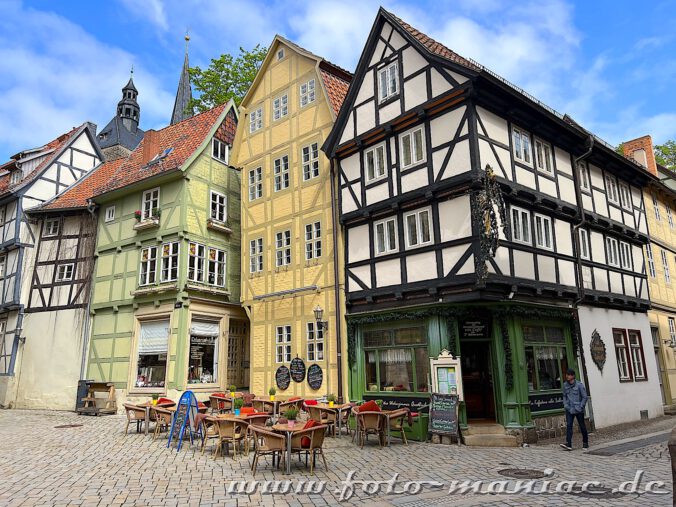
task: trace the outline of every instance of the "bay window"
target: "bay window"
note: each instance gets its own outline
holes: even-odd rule
[[[222,250],[214,248],[208,248],[208,255],[207,278],[207,283],[219,287],[225,287],[226,261],[226,253]]]
[[[205,254],[206,246],[192,242],[189,245],[188,277],[189,280],[196,282],[205,282]]]
[[[176,281],[178,276],[179,246],[179,242],[173,242],[162,245],[161,266],[161,282]]]

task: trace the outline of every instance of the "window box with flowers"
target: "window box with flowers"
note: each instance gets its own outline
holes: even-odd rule
[[[143,214],[141,210],[136,210],[134,214],[137,222],[133,227],[135,231],[142,231],[151,229],[159,227],[160,222],[161,210],[158,208],[154,208],[151,214],[145,218],[143,218]]]

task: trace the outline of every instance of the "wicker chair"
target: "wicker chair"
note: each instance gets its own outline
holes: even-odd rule
[[[252,430],[252,427],[266,428],[266,424],[269,418],[270,418],[270,414],[266,413],[258,413],[247,416],[245,419],[248,425],[247,432],[246,449],[246,453],[248,453],[250,446],[250,442],[254,437]]]
[[[300,413],[303,407],[304,400],[300,399],[297,400],[281,402],[279,405],[279,409],[278,412],[281,413],[291,408],[295,408]]]
[[[380,447],[383,446],[385,435],[385,427],[387,423],[387,416],[381,412],[377,411],[364,411],[356,413],[357,417],[357,431],[359,444],[362,449],[364,444],[368,439],[368,435],[375,434],[378,436]]]
[[[233,459],[237,459],[237,445],[242,442],[245,441],[247,432],[247,423],[242,421],[236,421],[231,419],[213,418],[208,418],[210,422],[215,421],[218,431],[218,437],[216,447],[214,454],[214,460],[218,456],[224,444],[228,444],[232,443],[233,447]]]
[[[409,411],[405,408],[404,409],[400,409],[390,413],[389,418],[389,429],[390,435],[398,433],[400,436],[404,444],[407,445],[407,440],[404,428],[404,421],[407,419]]]
[[[211,416],[207,416],[201,420],[202,432],[201,452],[203,455],[206,445],[209,440],[218,440],[219,436],[217,418]]]
[[[224,413],[232,410],[232,401],[229,397],[221,396],[216,396],[212,395],[209,396],[210,406],[210,411],[212,414],[217,413]]]
[[[173,412],[163,407],[154,406],[150,408],[150,418],[155,421],[155,426],[153,436],[154,441],[160,434],[163,428],[169,430],[171,426],[173,417]]]
[[[136,422],[136,429],[137,433],[141,433],[141,427],[145,420],[146,412],[145,407],[143,407],[129,403],[123,404],[125,411],[127,419],[125,430],[125,435],[128,434],[128,427],[132,421]]]
[[[350,404],[350,408],[346,406],[338,415],[339,420],[340,418],[340,428],[342,433],[342,429],[347,429],[348,435],[352,435],[352,430],[350,427],[350,417],[355,404]]]
[[[306,455],[306,467],[307,465],[307,458],[310,457],[310,473],[313,473],[315,461],[317,454],[321,455],[326,470],[328,471],[327,463],[323,451],[323,444],[327,426],[325,425],[316,426],[296,432],[292,435],[291,444],[291,449],[292,453],[298,452],[300,456],[303,451]],[[303,442],[304,437],[310,441]]]
[[[272,456],[274,465],[275,458],[279,455],[281,465],[285,464],[286,440],[286,436],[272,432],[257,426],[251,426],[250,431],[254,434],[255,450],[253,461],[251,466],[253,475],[255,475],[260,456]]]
[[[313,419],[323,425],[327,426],[332,433],[335,438],[335,428],[337,417],[337,411],[333,409],[321,408],[314,406],[307,406],[310,418]]]

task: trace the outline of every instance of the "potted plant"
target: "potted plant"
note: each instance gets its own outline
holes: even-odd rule
[[[242,408],[244,404],[244,400],[241,398],[236,398],[233,402],[234,412],[234,416],[239,416],[241,412],[241,408]]]
[[[230,390],[231,399],[235,397],[236,387],[235,385],[231,385],[229,390]]]
[[[137,222],[140,222],[142,217],[142,213],[141,210],[136,210],[134,213],[135,219],[136,217]]]
[[[333,408],[335,403],[337,400],[336,396],[333,394],[328,394],[326,398],[327,398],[328,404],[330,408]]]
[[[161,214],[161,209],[159,208],[154,208],[152,211],[152,217],[158,219],[160,218]]]
[[[288,421],[288,426],[289,428],[293,428],[295,424],[296,420],[298,416],[298,410],[295,408],[290,408],[285,411],[283,415]]]
[[[383,401],[384,400],[377,399],[379,400],[375,400],[375,401],[378,406],[378,407],[382,409]]]
[[[159,397],[159,395],[157,394],[152,394],[152,405],[157,405]]]
[[[269,390],[270,401],[274,401],[275,400],[276,388],[272,387]]]

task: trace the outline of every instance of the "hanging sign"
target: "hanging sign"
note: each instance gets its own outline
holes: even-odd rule
[[[305,379],[306,369],[305,364],[301,358],[297,357],[291,361],[290,366],[291,377],[294,381],[298,383],[302,383]]]
[[[179,400],[176,410],[173,415],[171,428],[168,437],[167,447],[170,447],[172,440],[177,440],[177,453],[180,449],[187,428],[190,437],[191,445],[193,442],[193,436],[196,435],[202,439],[201,430],[196,423],[196,418],[198,411],[198,401],[192,391],[185,391]]]
[[[323,372],[320,366],[316,364],[312,364],[308,369],[307,376],[308,383],[310,387],[314,390],[318,390],[321,386],[323,381]]]
[[[429,420],[428,433],[445,435],[458,436],[458,403],[459,399],[458,395],[449,395],[437,393],[432,393],[431,398],[429,414]]]
[[[281,390],[286,390],[289,386],[291,378],[290,377],[290,373],[289,368],[282,364],[277,370],[275,375],[275,379],[277,387]]]
[[[591,357],[593,361],[599,369],[602,372],[607,356],[606,347],[597,330],[595,329],[592,334],[592,338],[590,343],[590,347]]]

